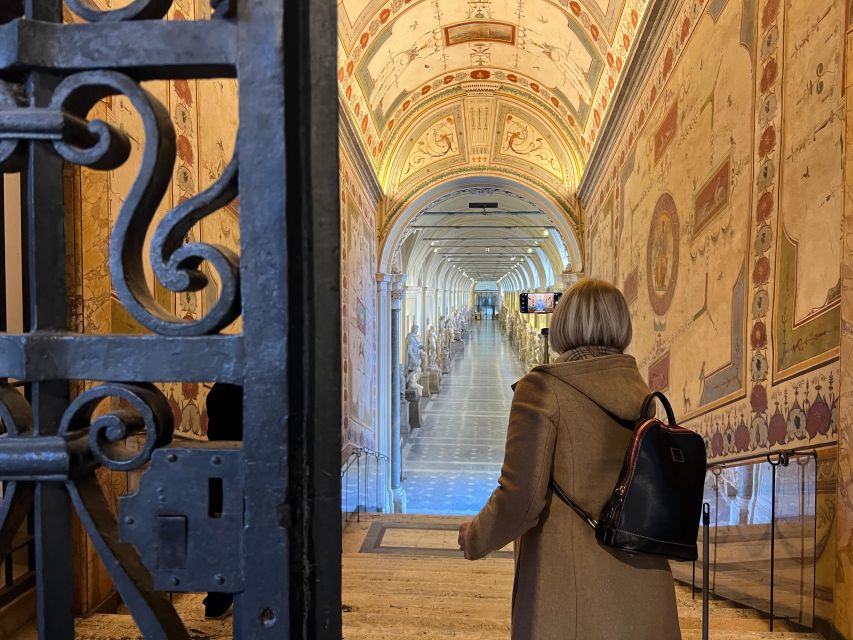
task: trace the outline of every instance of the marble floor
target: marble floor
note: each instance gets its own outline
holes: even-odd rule
[[[403,454],[403,472],[408,514],[469,515],[477,513],[496,486],[503,457],[508,416],[512,395],[510,385],[519,379],[524,372],[515,352],[495,320],[472,321],[464,353],[458,353],[443,380],[440,392],[422,406],[422,428],[414,431],[405,446]]]

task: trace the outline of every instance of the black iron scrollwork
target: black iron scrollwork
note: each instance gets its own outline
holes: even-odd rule
[[[0,420],[5,428],[4,433],[11,436],[19,436],[28,435],[32,430],[32,410],[28,402],[13,386],[7,383],[0,383]]]
[[[130,20],[161,19],[166,15],[174,0],[135,0],[126,6],[117,9],[105,10],[99,8],[90,0],[65,0],[67,6],[76,14],[88,22],[116,22]]]
[[[143,261],[143,244],[157,208],[168,188],[176,156],[176,138],[171,118],[163,105],[131,78],[117,72],[95,71],[75,74],[63,81],[56,90],[51,106],[81,121],[99,100],[109,95],[125,95],[139,113],[146,136],[139,172],[123,206],[110,238],[110,268],[116,293],[126,308],[142,325],[161,335],[192,336],[213,334],[232,323],[240,315],[239,274],[239,258],[227,248],[201,243],[183,245],[184,236],[194,224],[234,199],[237,194],[237,170],[236,155],[223,174],[210,188],[180,205],[168,215],[155,233],[151,248],[154,270],[164,285],[175,291],[199,291],[209,283],[199,268],[202,262],[209,261],[219,274],[222,284],[219,298],[211,310],[199,320],[179,320],[156,301],[147,283]],[[126,136],[102,121],[92,121],[86,126],[92,141],[87,147],[64,139],[53,143],[57,152],[69,162],[97,168],[112,168],[125,162],[128,149]]]
[[[22,105],[19,95],[20,86],[0,81],[0,167],[7,171],[17,169],[24,141],[34,140],[52,143],[57,151],[76,163],[99,169],[117,168],[127,160],[130,150],[129,140],[124,133],[102,121],[88,122],[83,118],[63,109],[62,104],[66,96],[59,92],[50,106],[43,108],[28,108]],[[93,93],[97,93],[98,88],[92,87]]]
[[[81,476],[100,464],[115,471],[128,471],[139,468],[149,461],[154,450],[171,442],[174,429],[172,412],[163,393],[153,385],[146,383],[133,384],[111,383],[95,387],[81,394],[66,410],[60,423],[58,433],[33,433],[31,411],[26,401],[9,385],[0,385],[0,416],[8,431],[0,439],[0,479],[7,481],[64,481]],[[121,406],[102,415],[94,415],[100,404],[108,399],[121,401]],[[130,449],[125,442],[129,437],[145,433],[139,448]]]
[[[92,472],[81,479],[65,483],[72,502],[88,535],[107,568],[118,591],[133,616],[135,622],[146,639],[159,640],[189,640],[190,636],[184,624],[169,600],[155,589],[152,578],[133,546],[121,541],[118,523],[109,506],[98,481]]]
[[[154,450],[170,443],[174,432],[173,417],[167,400],[160,390],[149,384],[104,384],[86,391],[76,398],[65,412],[59,431],[60,436],[71,436],[74,432],[89,429],[88,442],[90,451],[103,466],[116,471],[129,471],[139,468],[149,461]],[[97,408],[103,401],[117,399],[123,401],[127,408],[121,408],[99,416],[93,416]],[[144,445],[138,450],[128,449],[126,438],[141,433],[145,434]]]
[[[170,212],[157,227],[151,243],[151,262],[160,281],[168,288],[177,291],[200,291],[208,284],[208,277],[198,269],[203,261],[208,261],[218,272],[221,283],[219,296],[213,307],[199,320],[182,322],[181,328],[196,334],[208,334],[228,325],[240,315],[239,257],[226,247],[201,243],[184,244],[184,239],[191,228],[205,217],[225,206],[236,198],[238,190],[237,152],[219,179],[208,189],[183,202]]]
[[[6,556],[16,534],[20,528],[32,503],[34,486],[32,482],[18,482],[14,480],[4,483],[3,497],[0,501],[0,557]],[[0,383],[0,420],[5,428],[5,433],[0,439],[28,435],[32,432],[32,409],[24,397],[8,383]]]
[[[119,527],[94,473],[92,455],[106,467],[119,471],[136,469],[149,461],[154,450],[170,443],[173,435],[173,419],[165,396],[151,384],[104,384],[84,392],[67,408],[60,425],[58,435],[33,435],[32,410],[24,397],[8,384],[0,382],[0,416],[7,432],[0,437],[0,465],[5,479],[5,490],[0,506],[0,556],[5,556],[32,503],[34,483],[62,479],[86,531],[104,562],[113,580],[145,637],[161,640],[190,640],[186,628],[170,602],[154,588],[153,581],[134,548],[120,540]],[[125,406],[102,416],[93,416],[97,408],[106,399],[120,399]],[[130,451],[124,443],[125,438],[143,431],[147,434],[140,451]]]
[[[21,141],[17,136],[17,132],[8,132],[5,127],[1,127],[4,131],[0,136],[0,167],[5,171],[15,171],[19,170],[21,159],[20,155]],[[17,113],[21,106],[17,86],[0,80],[0,124],[5,119],[4,115]]]

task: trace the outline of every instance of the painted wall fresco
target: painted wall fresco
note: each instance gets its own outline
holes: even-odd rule
[[[104,100],[94,108],[91,117],[102,119],[125,132],[131,140],[131,156],[127,163],[114,171],[100,172],[70,167],[66,174],[67,227],[73,250],[69,257],[69,284],[71,299],[71,325],[76,330],[96,334],[119,333],[140,333],[145,331],[123,308],[112,291],[108,263],[109,235],[137,173],[144,139],[141,122],[127,98],[118,96]],[[177,137],[177,158],[171,184],[155,218],[154,225],[173,207],[210,186],[221,174],[233,151],[237,127],[237,88],[235,80],[151,82],[143,84],[171,113]],[[111,580],[79,526],[75,536],[77,579],[75,606],[79,612],[90,611],[103,603],[113,591]],[[193,383],[167,383],[162,385],[174,415],[178,437],[206,439],[207,417],[204,406],[209,385]],[[178,295],[163,288],[155,279],[146,259],[148,282],[160,304],[173,314],[188,319],[202,316],[217,297],[218,275],[206,265],[202,266],[212,282],[204,291]],[[187,240],[220,244],[239,253],[238,203],[233,203],[190,230]],[[100,469],[97,474],[112,506],[116,509],[118,497],[133,489],[135,476]],[[175,0],[168,17],[173,20],[210,18],[210,3],[206,0]],[[227,332],[241,331],[239,319]],[[66,11],[65,21],[74,22],[77,18]],[[95,0],[103,8],[109,8],[105,0]]]
[[[378,393],[377,387],[376,266],[376,231],[375,214],[376,206],[354,168],[353,161],[342,148],[340,155],[342,281],[343,399],[342,445],[345,449],[351,446],[372,447],[375,441],[376,417]]]
[[[848,171],[846,175],[842,253],[842,286],[840,380],[840,424],[838,438],[837,498],[838,504],[836,527],[836,565],[834,575],[836,602],[834,623],[837,629],[848,638],[853,637],[853,172]],[[846,118],[846,157],[853,157],[853,103],[848,102]],[[847,63],[845,83],[848,94],[853,88],[853,71]],[[853,30],[847,30],[848,56],[853,46]],[[848,18],[853,26],[853,13]]]
[[[590,273],[614,280],[627,293],[635,323],[634,353],[652,385],[667,391],[680,415],[705,436],[710,456],[718,458],[762,449],[835,440],[838,430],[839,280],[844,138],[842,68],[846,19],[843,0],[820,0],[816,3],[783,3],[779,0],[730,0],[722,2],[681,2],[653,68],[635,100],[611,161],[586,204]]]

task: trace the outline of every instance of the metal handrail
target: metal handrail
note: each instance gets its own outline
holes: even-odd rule
[[[364,486],[362,488],[361,473],[361,458],[374,458],[376,462],[376,474],[375,487],[378,509],[379,503],[379,481],[380,467],[379,463],[383,461],[388,462],[390,457],[367,447],[354,447],[346,461],[342,466],[340,474],[343,490],[344,479],[355,464],[356,468],[356,482],[357,492],[355,509],[356,517],[359,522],[363,502],[366,508],[369,497],[369,475],[366,467]],[[344,518],[348,517],[349,513],[348,493],[344,492],[347,500],[344,510]]]
[[[732,466],[736,466],[742,463],[747,462],[767,461],[768,457],[775,456],[786,455],[790,457],[808,454],[819,450],[833,447],[837,447],[837,442],[831,442],[821,443],[805,446],[786,449],[779,449],[753,453],[748,455],[725,459],[717,462],[712,462],[707,465],[708,470],[718,469],[723,469]]]
[[[356,461],[364,455],[374,457],[380,460],[388,461],[389,457],[377,451],[364,447],[355,447],[341,469],[341,479],[352,465]]]

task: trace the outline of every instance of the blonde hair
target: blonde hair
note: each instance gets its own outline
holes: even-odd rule
[[[622,293],[609,282],[599,279],[584,279],[570,287],[562,296],[553,315],[549,335],[551,347],[559,354],[581,346],[597,346],[614,348],[624,352],[632,340],[632,325],[628,306]]]

